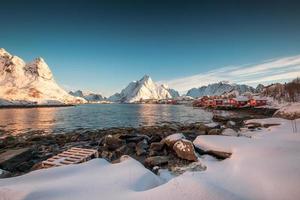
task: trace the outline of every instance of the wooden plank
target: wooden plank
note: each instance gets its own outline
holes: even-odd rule
[[[99,155],[97,150],[91,149],[85,149],[74,147],[54,156],[42,162],[43,169],[44,168],[55,167],[67,165],[72,164],[76,164],[90,160],[94,155],[94,157],[98,157]]]

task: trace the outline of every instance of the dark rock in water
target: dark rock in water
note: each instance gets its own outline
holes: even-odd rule
[[[20,164],[21,163],[32,160],[33,154],[33,153],[32,149],[26,148],[23,148],[19,149],[15,149],[4,151],[4,152],[0,154],[0,168],[6,170],[10,171],[12,172],[16,170],[16,169]],[[22,167],[20,169],[19,171],[22,171]]]
[[[151,142],[150,148],[150,152],[151,150],[154,151],[160,151],[164,148],[165,144],[161,142],[153,142],[152,144]]]
[[[118,138],[118,137],[110,135],[107,135],[104,140],[104,146],[108,148],[110,150],[115,150],[120,147],[124,145],[125,143],[125,141]]]
[[[182,139],[178,141],[173,145],[173,150],[176,152],[177,156],[183,159],[185,159],[191,161],[197,161],[198,159],[196,155],[196,153],[192,142],[184,139]]]
[[[154,157],[149,157],[145,159],[145,162],[144,162],[146,166],[151,167],[156,166],[160,166],[168,163],[169,159],[169,157],[167,156],[152,156]]]
[[[221,133],[221,129],[211,129],[208,133],[208,135],[220,135]]]
[[[136,146],[136,153],[138,156],[145,155],[147,152],[147,148],[148,150],[149,146],[146,140],[142,140],[144,141],[140,141]]]

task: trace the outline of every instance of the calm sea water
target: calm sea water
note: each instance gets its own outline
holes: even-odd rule
[[[18,109],[0,109],[0,129],[4,132],[21,133],[36,130],[43,130],[47,132],[59,133],[66,132],[81,128],[86,129],[97,129],[115,127],[133,127],[155,125],[167,122],[179,122],[183,123],[202,122],[210,122],[212,117],[212,113],[196,108],[180,105],[131,104],[91,104],[72,107],[42,108]]]

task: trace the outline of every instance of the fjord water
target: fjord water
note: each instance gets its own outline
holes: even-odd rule
[[[203,122],[210,122],[212,118],[212,113],[200,109],[196,109],[192,107],[181,105],[169,105],[147,104],[87,104],[71,107],[57,107],[39,108],[17,109],[0,109],[0,130],[4,133],[11,133],[15,134],[39,130],[52,133],[62,133],[80,129],[98,129],[116,127],[133,127],[154,125],[158,125],[167,122],[178,122],[182,123]]]

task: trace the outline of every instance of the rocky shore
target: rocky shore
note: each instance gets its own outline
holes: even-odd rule
[[[192,142],[198,135],[230,135],[239,136],[239,131],[244,128],[249,129],[257,129],[261,125],[245,126],[243,123],[244,120],[257,117],[252,115],[237,117],[214,115],[212,123],[193,123],[189,124],[171,123],[165,123],[155,126],[147,126],[135,128],[115,128],[96,130],[83,130],[62,134],[44,134],[38,131],[25,134],[17,137],[9,136],[3,138],[0,142],[0,169],[4,170],[2,176],[6,177],[20,175],[40,168],[42,161],[72,147],[92,148],[98,150],[100,156],[111,162],[117,162],[122,155],[128,155],[136,159],[154,172],[161,168],[168,169],[175,173],[180,173],[181,168],[191,165],[191,170],[199,170],[204,168],[199,164],[194,164],[197,160],[197,156],[207,154],[211,155],[218,159],[223,159],[228,158],[230,154],[223,152],[209,151],[205,151],[194,146]]]

